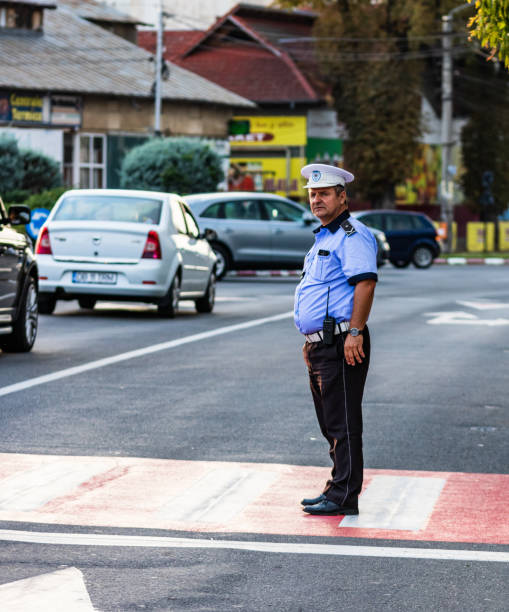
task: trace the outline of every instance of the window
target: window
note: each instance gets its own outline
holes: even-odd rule
[[[102,188],[106,186],[105,175],[105,136],[101,135],[85,135],[81,134],[79,137],[79,186],[82,188]]]
[[[73,172],[74,150],[74,135],[67,131],[64,135],[63,165],[63,181],[66,186],[73,186]]]
[[[378,229],[383,231],[384,227],[382,214],[370,214],[359,217],[359,220],[367,226],[373,228]]]
[[[199,236],[199,229],[197,224],[194,218],[188,208],[183,204],[182,205],[185,219],[187,226],[187,232],[191,237],[196,238]]]
[[[395,214],[388,214],[386,217],[386,229],[389,231],[408,231],[414,229],[413,217],[411,215]]]
[[[0,7],[0,27],[22,29],[39,29],[42,24],[42,11],[29,6],[20,4],[20,5],[12,7]]]
[[[187,234],[187,228],[184,217],[183,211],[181,206],[178,202],[171,200],[170,206],[172,214],[173,224],[178,233],[183,234]]]
[[[206,209],[200,216],[207,218],[225,218],[224,202],[218,202],[213,204]]]
[[[232,200],[234,201],[219,202],[215,203],[210,206],[200,215],[201,217],[222,219],[241,220],[262,220],[266,218],[258,200]]]
[[[61,203],[55,215],[54,220],[70,220],[105,221],[158,224],[161,216],[162,201],[149,198],[141,198],[105,195],[95,196],[82,196],[68,196]]]
[[[295,207],[288,203],[274,200],[265,200],[264,203],[270,219],[277,221],[287,221],[291,222],[302,221],[303,213],[299,208]]]
[[[430,225],[430,222],[424,217],[419,215],[413,216],[412,214],[412,219],[414,227],[414,229],[418,229],[425,230],[434,229],[434,226]]]

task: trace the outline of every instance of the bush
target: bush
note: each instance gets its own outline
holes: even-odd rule
[[[31,194],[28,190],[22,189],[16,189],[12,191],[4,192],[2,196],[4,201],[13,204],[21,204],[25,202],[29,198]]]
[[[59,163],[42,153],[28,149],[19,149],[16,139],[9,135],[1,135],[0,140],[0,193],[4,195],[5,200],[13,202],[20,202],[31,194],[50,189],[61,184],[62,180]]]
[[[16,139],[9,135],[0,135],[0,194],[14,191],[22,188],[24,174],[23,167],[20,161],[19,155],[19,151]]]
[[[42,153],[27,149],[21,149],[19,153],[24,173],[22,185],[22,188],[35,194],[55,187],[62,184],[62,180],[59,163]]]
[[[207,144],[197,139],[185,138],[168,138],[152,140],[131,150],[124,159],[121,170],[121,187],[131,189],[139,189],[174,192],[181,194],[187,194],[205,191],[215,191],[219,182],[223,180],[224,176],[219,155]]]
[[[69,188],[60,186],[37,194],[33,194],[26,200],[23,203],[28,206],[32,209],[39,208],[43,208],[51,210],[58,199],[63,193],[69,190]]]

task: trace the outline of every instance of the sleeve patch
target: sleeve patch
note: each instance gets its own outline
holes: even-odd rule
[[[345,232],[347,236],[350,236],[356,233],[356,230],[350,222],[347,219],[341,223],[341,227]]]

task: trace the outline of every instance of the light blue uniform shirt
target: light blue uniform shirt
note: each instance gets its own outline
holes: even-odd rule
[[[328,311],[329,315],[335,318],[337,323],[350,320],[352,312],[355,286],[359,281],[369,279],[378,280],[377,271],[377,243],[373,234],[362,222],[351,216],[348,211],[344,211],[328,225],[315,230],[315,243],[304,259],[303,278],[295,290],[294,311],[294,319],[297,329],[303,334],[313,333],[323,328],[323,320],[326,314],[328,288],[330,288]],[[347,233],[340,225],[347,219],[356,232]]]

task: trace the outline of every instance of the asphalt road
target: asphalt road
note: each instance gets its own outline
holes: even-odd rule
[[[102,303],[93,311],[80,311],[75,302],[60,305],[54,316],[41,316],[37,343],[30,355],[0,355],[0,390],[17,383],[27,387],[0,396],[0,453],[162,460],[196,461],[329,467],[327,451],[316,424],[301,355],[302,339],[293,327],[291,316],[231,331],[232,326],[291,312],[295,279],[230,279],[218,284],[218,301],[213,315],[197,315],[190,304],[183,303],[178,319],[162,321],[151,307]],[[509,271],[503,267],[434,267],[428,270],[382,268],[370,324],[373,350],[364,403],[365,466],[372,470],[454,472],[494,475],[508,473]],[[507,563],[496,562],[403,558],[255,552],[251,550],[164,548],[9,542],[0,540],[0,585],[70,566],[80,569],[93,605],[99,610],[309,610],[505,610],[507,603]],[[0,486],[0,528],[32,532],[87,533],[212,538],[227,541],[290,543],[501,552],[508,550],[507,540],[467,540],[411,538],[350,537],[294,532],[289,521],[288,529],[201,531],[198,535],[190,528],[164,530],[152,523],[93,526],[89,523],[23,520],[23,511],[7,521],[3,516]],[[102,359],[171,341],[165,348],[71,375],[62,371]],[[27,386],[27,380],[58,372],[61,379]],[[316,490],[298,490],[297,499]],[[189,336],[201,333],[205,336],[189,343]],[[466,519],[459,505],[457,522]],[[500,503],[497,490],[492,503]]]

